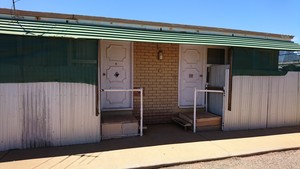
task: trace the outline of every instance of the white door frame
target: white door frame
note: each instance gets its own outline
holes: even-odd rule
[[[181,108],[193,108],[193,105],[189,106],[181,106],[181,73],[181,65],[182,51],[182,47],[185,46],[192,46],[196,48],[200,48],[202,51],[203,56],[201,66],[203,82],[202,80],[202,86],[205,86],[206,82],[207,70],[207,65],[206,67],[207,61],[207,50],[206,46],[196,45],[179,45],[179,59],[178,80],[178,107]],[[200,105],[202,106],[196,106],[198,107],[202,107],[205,105]]]
[[[133,42],[124,41],[108,40],[99,40],[99,57],[101,58],[98,58],[100,63],[99,64],[99,69],[98,67],[99,73],[98,77],[99,81],[99,90],[103,89],[102,88],[102,84],[101,86],[102,80],[101,82],[102,76],[102,67],[101,67],[103,63],[102,64],[102,60],[101,60],[103,56],[102,57],[101,50],[103,49],[102,46],[103,42],[109,42],[130,43],[130,72],[131,76],[130,81],[130,88],[133,89],[133,80],[134,76],[133,71],[133,65],[134,61],[133,52]],[[130,108],[125,108],[111,109],[107,109],[103,108],[102,104],[101,103],[101,95],[105,93],[101,92],[100,91],[99,100],[99,111],[110,111],[127,110],[133,110],[133,93],[131,93],[131,98],[130,102],[131,102]]]

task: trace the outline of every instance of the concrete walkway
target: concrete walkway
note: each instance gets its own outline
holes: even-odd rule
[[[300,126],[294,127],[271,129],[242,131],[224,132],[220,131],[206,132],[201,132],[194,134],[189,131],[185,131],[175,125],[168,124],[160,125],[148,126],[148,129],[143,137],[135,137],[120,139],[107,140],[97,144],[90,144],[69,146],[50,148],[46,148],[26,150],[14,150],[6,152],[0,152],[0,169],[21,168],[94,168],[132,168],[170,165],[207,160],[225,158],[236,156],[240,156],[275,151],[290,149],[300,148]]]

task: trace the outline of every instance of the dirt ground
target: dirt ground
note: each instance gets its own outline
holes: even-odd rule
[[[296,150],[293,150],[277,152],[264,154],[245,157],[237,157],[220,160],[215,161],[201,162],[190,164],[186,164],[169,167],[163,168],[166,169],[264,169],[262,168],[269,169],[300,169],[300,149]]]

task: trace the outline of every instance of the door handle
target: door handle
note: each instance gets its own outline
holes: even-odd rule
[[[107,74],[104,73],[101,75],[105,76]]]

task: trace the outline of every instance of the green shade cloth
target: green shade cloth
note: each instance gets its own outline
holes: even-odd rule
[[[277,50],[260,49],[248,48],[242,48],[234,47],[233,49],[232,70],[232,75],[235,76],[276,76],[285,75],[287,72],[287,70],[279,70],[278,67],[279,51]]]
[[[97,67],[98,45],[98,40],[92,40],[57,38],[31,37],[23,36],[0,35],[0,83],[12,83],[35,82],[69,82],[93,84],[97,84]]]

